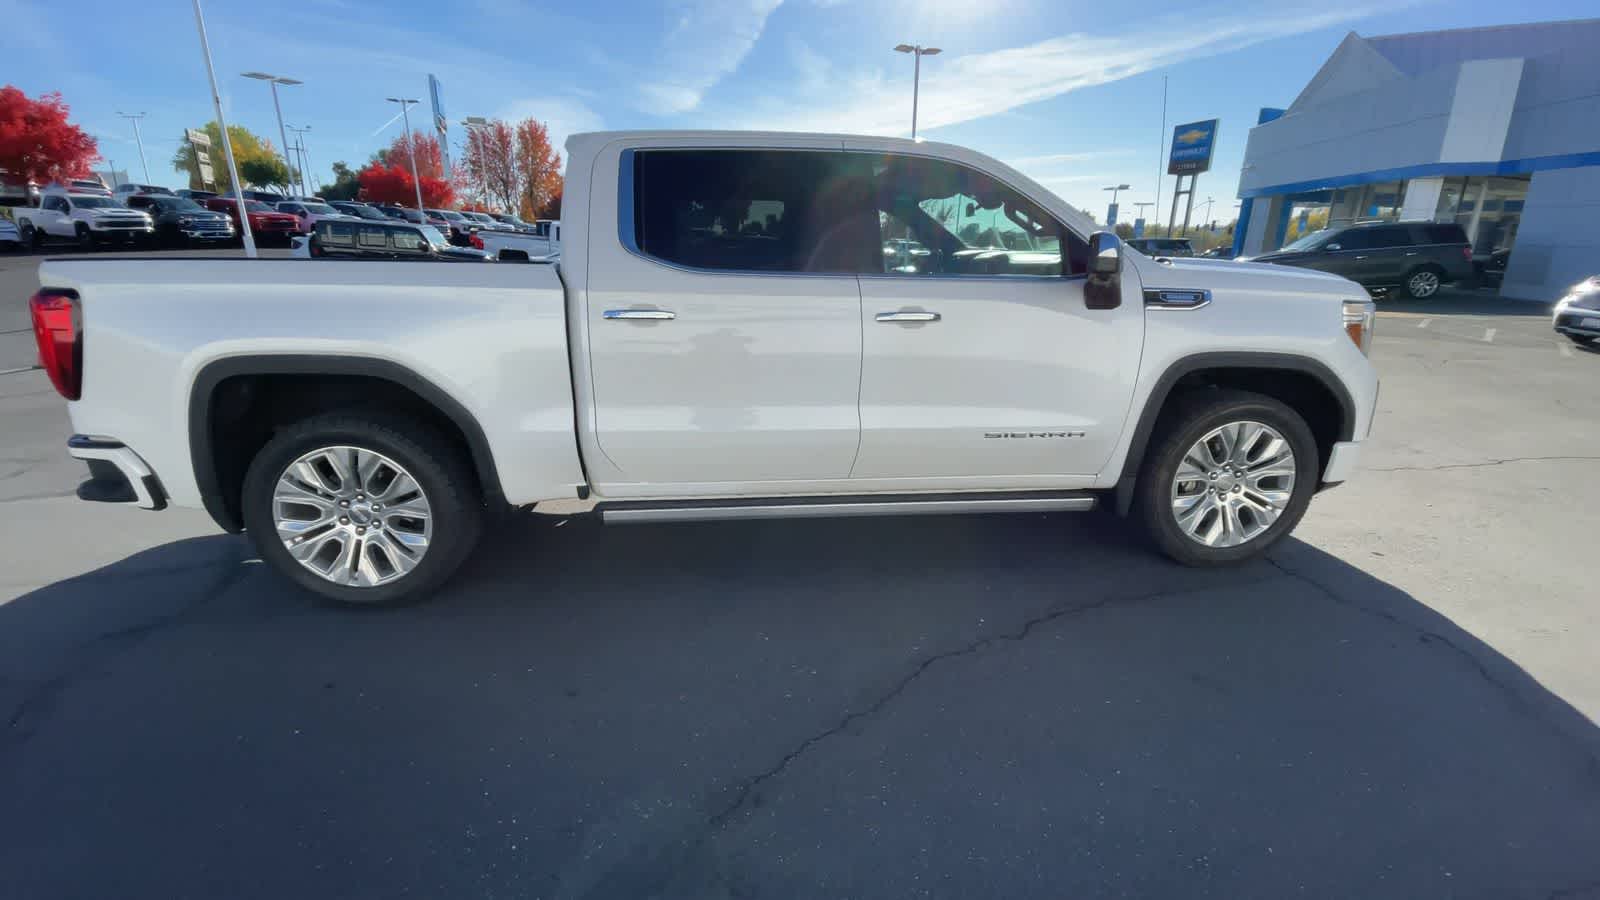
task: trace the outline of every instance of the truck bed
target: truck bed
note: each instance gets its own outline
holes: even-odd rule
[[[501,468],[505,498],[515,504],[572,495],[583,479],[573,438],[573,406],[562,280],[556,265],[381,261],[261,259],[77,257],[45,260],[39,268],[42,286],[75,290],[81,298],[84,356],[82,397],[68,406],[75,430],[85,434],[112,434],[138,451],[162,477],[175,505],[198,506],[201,499],[191,471],[191,392],[203,369],[228,357],[334,355],[368,359],[407,371],[445,392],[480,424],[496,459],[518,462]]]

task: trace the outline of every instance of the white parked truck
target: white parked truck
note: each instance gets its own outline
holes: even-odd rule
[[[87,249],[103,242],[138,243],[149,244],[155,242],[154,220],[146,213],[129,208],[108,193],[87,192],[51,187],[40,193],[33,205],[12,208],[10,212],[19,229],[21,240],[25,245],[39,247],[48,240],[73,241]]]
[[[560,222],[541,220],[537,231],[532,233],[510,230],[481,230],[474,232],[470,240],[471,247],[491,253],[498,259],[513,260],[534,260],[547,259],[560,255]]]
[[[80,496],[147,506],[205,507],[223,530],[250,532],[264,560],[289,579],[338,603],[383,603],[435,590],[468,556],[490,516],[507,508],[599,515],[609,522],[1092,509],[1097,504],[1134,517],[1158,548],[1187,565],[1229,564],[1259,555],[1293,528],[1318,490],[1347,478],[1372,425],[1378,382],[1368,356],[1374,308],[1357,284],[1322,272],[1219,261],[1145,258],[1024,175],[975,152],[939,143],[812,134],[636,132],[581,134],[569,139],[563,224],[573,227],[557,263],[472,266],[428,262],[77,258],[45,261],[33,309],[44,367],[70,405],[70,453],[91,466]],[[927,255],[885,255],[894,241],[914,241]]]

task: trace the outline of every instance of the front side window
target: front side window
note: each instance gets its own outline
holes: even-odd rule
[[[43,208],[48,210],[65,213],[69,211],[69,207],[64,198],[52,196],[45,199]]]
[[[873,189],[881,246],[881,269],[883,273],[911,275],[1056,276],[1086,272],[1087,245],[1024,196],[986,174],[950,161],[914,156],[888,155],[873,158]]]
[[[1413,243],[1409,227],[1402,225],[1374,227],[1368,230],[1370,245],[1373,249],[1381,249],[1407,246]]]

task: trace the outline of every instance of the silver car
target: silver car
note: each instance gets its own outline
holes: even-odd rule
[[[1600,338],[1600,274],[1574,284],[1556,304],[1553,313],[1553,326],[1555,331],[1565,335],[1574,342],[1586,346],[1594,345]]]

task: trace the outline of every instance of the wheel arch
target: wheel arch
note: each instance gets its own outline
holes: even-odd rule
[[[1323,464],[1334,441],[1350,441],[1354,436],[1356,405],[1348,389],[1326,364],[1303,355],[1250,351],[1222,351],[1190,355],[1173,362],[1156,381],[1137,420],[1113,495],[1116,513],[1126,516],[1132,504],[1137,476],[1157,426],[1175,396],[1199,387],[1240,387],[1283,400],[1303,414],[1316,435]],[[1306,416],[1295,401],[1305,402],[1321,405],[1314,416]],[[1276,375],[1280,384],[1262,381]]]
[[[383,385],[382,394],[390,399],[407,397],[435,416],[440,426],[453,429],[468,455],[486,504],[503,504],[504,494],[488,438],[476,417],[444,389],[401,364],[378,358],[307,354],[254,354],[225,357],[209,362],[199,370],[190,389],[187,416],[191,462],[202,505],[221,528],[234,534],[243,530],[239,493],[243,472],[242,466],[225,466],[219,453],[217,428],[224,418],[217,415],[217,403],[225,398],[224,385],[253,383],[254,379],[303,379],[336,381],[347,389],[341,395],[322,399],[321,407],[338,406],[338,400],[358,397],[358,385]],[[316,403],[308,403],[309,415],[321,410]]]

